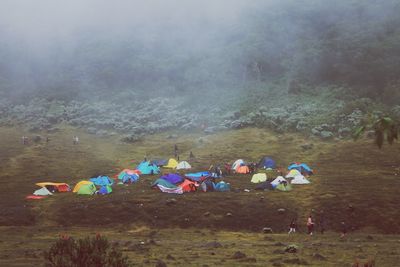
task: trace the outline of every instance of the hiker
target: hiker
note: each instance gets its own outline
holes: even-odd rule
[[[192,151],[190,151],[189,159],[192,160],[195,158],[195,157]]]
[[[347,232],[347,228],[345,223],[343,220],[341,223],[341,234],[340,238],[344,238]]]
[[[216,175],[217,178],[220,178],[222,175],[222,170],[221,169],[217,164],[214,169],[214,171]]]
[[[308,233],[309,235],[313,235],[314,222],[313,221],[312,215],[309,215],[308,219],[307,220],[307,225]]]
[[[76,145],[79,143],[79,139],[78,136],[74,136],[73,139],[73,144]]]
[[[290,224],[289,226],[289,230],[288,234],[295,233],[296,231],[297,226],[296,221],[296,219],[293,219]]]
[[[175,158],[178,158],[178,147],[176,143],[174,146],[174,154]]]
[[[25,145],[28,143],[28,137],[24,136],[22,136],[21,141],[22,139],[22,144]]]

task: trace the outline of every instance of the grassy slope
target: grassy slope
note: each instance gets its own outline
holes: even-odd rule
[[[124,232],[131,227],[170,228],[205,228],[213,230],[258,231],[263,227],[270,226],[276,231],[284,231],[292,217],[299,216],[300,231],[304,231],[303,220],[313,209],[316,216],[321,210],[325,211],[328,229],[336,230],[342,219],[356,229],[364,232],[399,233],[400,228],[396,222],[399,218],[397,204],[400,199],[397,193],[399,182],[395,173],[399,173],[399,145],[387,146],[378,151],[369,141],[326,143],[313,140],[315,149],[303,152],[299,146],[306,141],[300,135],[275,135],[264,130],[254,129],[245,129],[204,136],[199,133],[179,135],[178,139],[167,139],[168,133],[150,136],[140,143],[130,145],[119,143],[118,137],[98,138],[78,132],[81,142],[78,146],[72,146],[72,137],[76,132],[73,128],[63,127],[62,131],[51,135],[51,143],[22,146],[18,141],[23,132],[19,129],[0,128],[1,144],[1,191],[2,195],[0,224],[5,225],[26,225],[45,232],[43,226],[56,227],[63,225],[67,227],[99,227],[110,229],[120,229]],[[156,177],[142,176],[139,183],[131,186],[117,186],[111,196],[77,196],[73,194],[60,194],[42,201],[26,202],[23,197],[35,189],[34,182],[47,180],[67,182],[71,184],[97,174],[113,175],[121,168],[132,167],[146,155],[150,157],[169,157],[172,153],[175,142],[179,147],[182,159],[188,156],[190,149],[197,157],[197,162],[193,163],[196,170],[205,170],[212,163],[232,161],[238,158],[256,162],[263,155],[272,155],[283,167],[292,161],[305,161],[315,168],[317,174],[311,178],[313,184],[306,186],[298,186],[290,193],[274,192],[198,193],[173,196],[150,190],[149,185]],[[225,178],[236,189],[255,188],[249,181],[251,176],[240,175]],[[193,231],[185,230],[185,238],[189,244],[191,233],[197,238]],[[166,200],[176,197],[177,203],[171,206],[166,205]],[[250,247],[264,246],[249,239]],[[285,213],[278,213],[278,208],[286,208]],[[354,213],[347,208],[350,204],[354,206]],[[17,239],[26,240],[22,233]],[[224,237],[223,242],[228,242],[230,238]],[[224,216],[230,211],[234,216]],[[236,250],[243,246],[231,246]],[[205,212],[210,212],[210,216],[204,216]],[[90,230],[83,228],[83,232]]]

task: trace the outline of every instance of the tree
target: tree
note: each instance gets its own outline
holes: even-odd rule
[[[398,139],[398,126],[396,122],[392,118],[388,116],[384,116],[377,119],[370,115],[369,114],[368,118],[363,125],[356,129],[353,136],[355,140],[356,140],[368,130],[373,130],[375,134],[375,143],[380,149],[386,139],[389,144],[391,144]]]

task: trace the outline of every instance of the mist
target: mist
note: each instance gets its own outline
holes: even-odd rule
[[[394,42],[398,38],[399,12],[399,3],[393,0],[382,3],[372,0],[360,2],[354,1],[337,1],[333,4],[322,1],[230,1],[226,0],[188,1],[171,0],[135,1],[52,1],[48,0],[38,1],[9,0],[3,1],[0,16],[0,92],[16,99],[30,98],[34,96],[67,100],[94,97],[107,98],[108,95],[126,91],[148,94],[172,95],[213,94],[217,92],[236,92],[240,95],[248,92],[249,88],[256,88],[268,91],[271,83],[278,83],[281,90],[296,91],[298,87],[313,87],[330,84],[344,86],[360,95],[375,96],[395,80],[399,73],[395,69],[398,47]],[[378,67],[377,62],[383,62],[384,68]]]

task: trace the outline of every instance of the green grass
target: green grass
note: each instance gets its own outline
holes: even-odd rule
[[[398,205],[400,198],[397,192],[399,184],[399,143],[378,150],[370,140],[331,142],[321,142],[317,140],[306,140],[303,136],[292,134],[276,134],[260,129],[250,128],[207,135],[201,133],[179,134],[177,139],[167,139],[172,132],[149,136],[139,143],[131,144],[120,143],[119,136],[97,138],[61,124],[61,131],[52,134],[50,143],[22,145],[19,140],[25,131],[14,128],[0,128],[2,152],[0,156],[1,213],[0,220],[1,252],[0,265],[9,266],[24,266],[42,262],[35,249],[45,250],[61,231],[65,231],[75,236],[83,236],[98,231],[118,240],[136,242],[140,239],[160,240],[156,245],[134,246],[130,248],[122,247],[134,262],[140,265],[153,265],[157,258],[165,259],[168,249],[174,247],[170,253],[176,260],[167,260],[169,265],[194,266],[213,265],[232,266],[281,266],[291,266],[303,260],[312,266],[348,266],[355,257],[374,257],[381,266],[393,266],[399,258],[398,243],[396,234],[400,233]],[[207,193],[199,192],[179,196],[161,193],[148,187],[157,176],[142,176],[137,184],[126,186],[115,186],[113,194],[106,196],[80,196],[70,193],[59,194],[39,201],[28,201],[23,198],[37,189],[34,183],[41,181],[66,182],[73,186],[76,182],[101,174],[113,175],[123,168],[135,166],[146,154],[148,158],[172,156],[174,143],[178,144],[181,159],[187,159],[191,150],[195,154],[194,171],[206,170],[211,164],[231,162],[239,158],[256,162],[265,154],[276,159],[279,165],[286,167],[290,162],[301,161],[309,163],[317,173],[310,178],[312,184],[296,187],[289,193],[256,191],[250,181],[250,175],[234,175],[224,178],[237,192],[220,193],[214,192]],[[297,216],[300,229],[304,234],[304,222],[311,212],[317,219],[323,209],[329,235],[310,238],[302,234],[289,238],[283,234],[275,234],[266,239],[260,232],[263,227],[270,227],[277,233],[285,232],[292,218]],[[274,253],[276,242],[299,244],[301,249],[299,254],[289,256]],[[339,223],[344,220],[352,230],[349,239],[342,241],[338,238]],[[223,248],[207,249],[200,245],[214,239],[223,244]],[[243,252],[251,259],[241,261],[230,259],[237,249]],[[300,145],[306,142],[314,142],[314,150],[302,151]],[[311,255],[317,251],[328,259],[321,263]],[[72,137],[76,133],[81,139],[80,145],[72,146]],[[172,197],[178,201],[173,205],[166,204]],[[364,240],[368,234],[374,234],[374,240]],[[157,233],[156,237],[147,237],[153,230]],[[285,262],[286,257],[299,259]],[[350,212],[349,205],[354,206],[354,212]],[[277,212],[284,207],[285,213]]]

